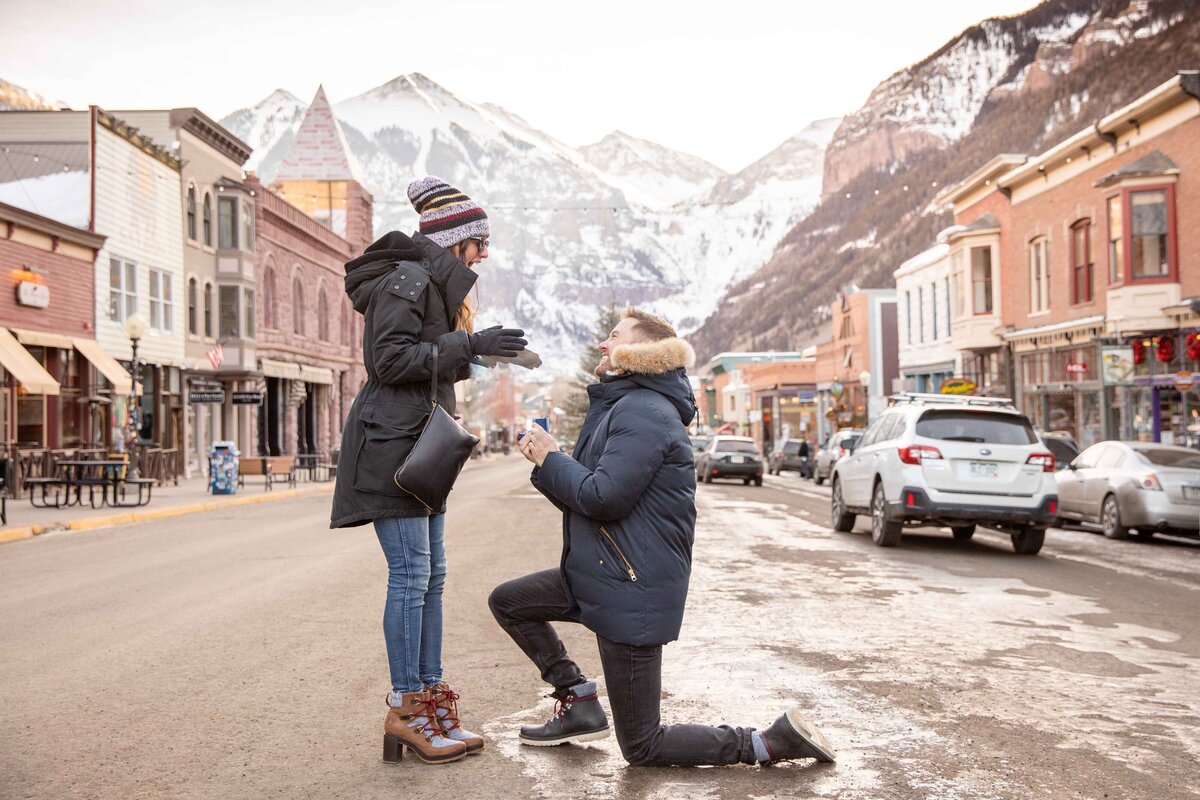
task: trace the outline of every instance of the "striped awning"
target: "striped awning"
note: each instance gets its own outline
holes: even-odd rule
[[[56,396],[60,394],[60,385],[6,328],[0,327],[0,363],[29,394]]]
[[[104,350],[97,340],[77,337],[73,339],[73,346],[102,374],[113,384],[113,392],[118,395],[129,395],[132,390],[132,379],[130,373],[108,353]]]

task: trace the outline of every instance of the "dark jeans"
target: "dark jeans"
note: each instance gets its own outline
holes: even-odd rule
[[[597,636],[602,666],[618,744],[628,763],[639,766],[695,765],[755,763],[750,728],[692,725],[661,725],[660,717],[662,645],[634,646],[616,643]],[[579,668],[569,657],[551,622],[579,622],[577,611],[572,607],[558,569],[550,569],[515,579],[498,586],[489,596],[489,605],[500,626],[508,633],[560,696],[569,688],[586,680]]]

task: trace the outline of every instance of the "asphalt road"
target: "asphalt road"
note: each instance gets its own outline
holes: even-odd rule
[[[485,596],[501,580],[558,563],[558,514],[528,486],[523,460],[469,465],[453,495],[448,523],[447,678],[461,691],[465,725],[489,736],[485,754],[443,767],[379,762],[387,669],[379,628],[386,569],[371,529],[327,530],[328,497],[312,497],[107,530],[46,535],[0,549],[0,798],[290,798],[498,797],[1200,798],[1200,621],[1200,545],[1176,540],[1112,542],[1089,532],[1051,532],[1041,556],[1016,556],[1002,535],[981,531],[972,542],[955,542],[945,530],[908,534],[898,549],[875,548],[863,524],[849,535],[829,531],[827,491],[790,475],[768,478],[765,487],[719,484],[700,486],[695,569],[683,635],[664,652],[664,719],[766,726],[786,707],[798,705],[825,730],[841,754],[836,765],[795,764],[765,769],[633,769],[625,766],[612,739],[586,747],[524,748],[515,743],[515,726],[550,712],[535,671],[489,618]],[[564,626],[566,644],[589,675],[600,675],[594,639],[580,628]]]

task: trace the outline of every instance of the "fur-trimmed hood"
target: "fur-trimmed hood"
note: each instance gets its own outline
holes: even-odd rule
[[[610,354],[610,363],[613,369],[631,373],[646,375],[655,375],[693,366],[695,359],[693,348],[685,341],[676,337],[656,341],[628,344],[615,347]]]
[[[617,346],[610,354],[610,364],[614,369],[602,377],[601,382],[588,388],[593,404],[606,400],[612,403],[625,394],[640,388],[653,390],[667,398],[675,408],[684,424],[690,424],[697,414],[697,406],[685,369],[694,363],[695,356],[691,346],[683,340],[674,337],[663,340]]]

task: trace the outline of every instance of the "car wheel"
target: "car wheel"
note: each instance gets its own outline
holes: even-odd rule
[[[841,532],[848,532],[852,530],[857,516],[846,511],[841,488],[840,482],[835,480],[832,486],[832,496],[831,505],[832,525],[835,530]]]
[[[762,477],[758,477],[754,479],[755,486],[760,487],[763,485],[763,479]]]
[[[1104,535],[1111,539],[1125,539],[1128,535],[1129,529],[1121,524],[1119,505],[1114,495],[1107,495],[1103,501],[1101,515],[1101,522]]]
[[[890,547],[899,545],[903,526],[901,522],[890,521],[886,519],[886,501],[882,481],[876,483],[872,496],[871,516],[872,520],[872,540],[880,547]]]
[[[743,479],[743,483],[746,487],[750,484],[751,480],[750,478],[745,478]]]
[[[1028,555],[1038,554],[1044,542],[1045,534],[1045,529],[1024,528],[1011,534],[1011,538],[1013,549],[1017,554]]]
[[[704,475],[703,482],[706,484],[711,484],[713,479],[711,472],[706,470]]]
[[[952,526],[951,530],[955,540],[964,541],[970,540],[973,536],[976,530],[976,524],[969,524],[971,525]]]

